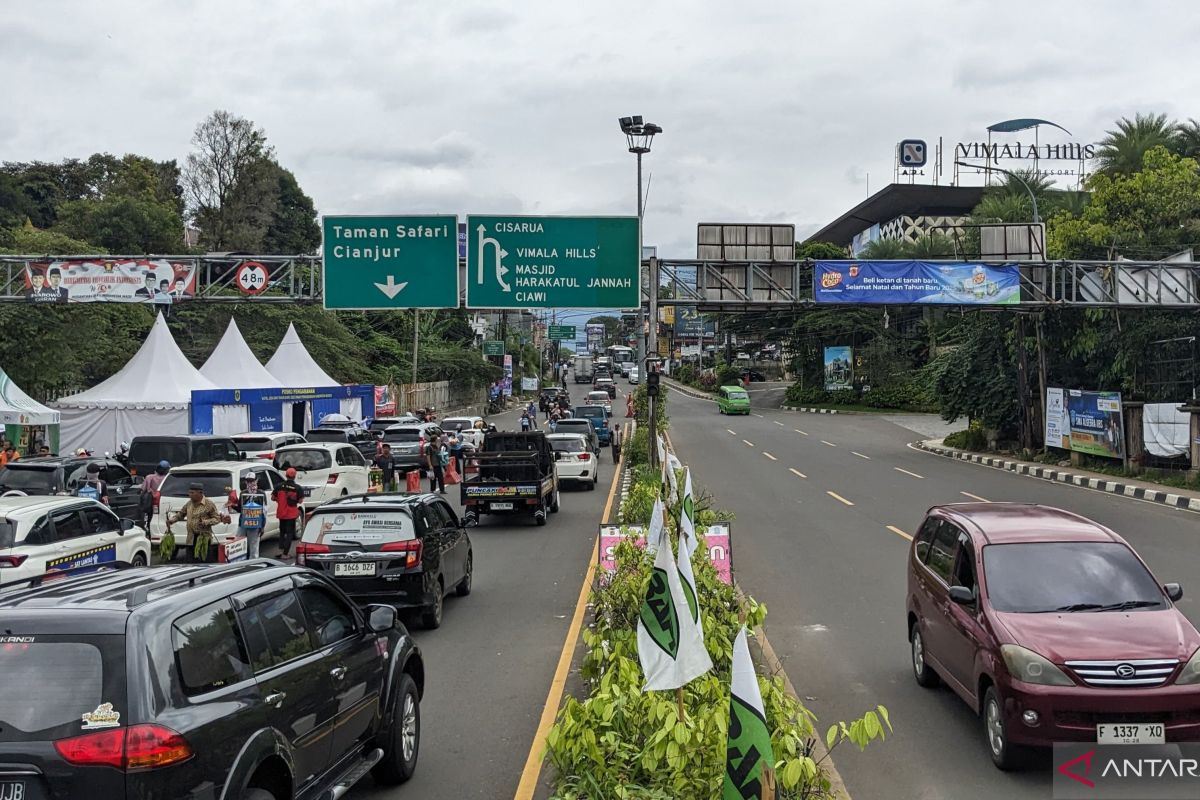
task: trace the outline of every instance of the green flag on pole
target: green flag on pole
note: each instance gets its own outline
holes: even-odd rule
[[[769,729],[765,717],[765,712],[757,678],[748,648],[746,629],[743,625],[736,638],[733,649],[730,712],[727,742],[727,761],[722,800],[760,800],[763,795],[764,769],[771,769],[774,762]]]

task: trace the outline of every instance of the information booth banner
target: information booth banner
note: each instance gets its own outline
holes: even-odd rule
[[[622,526],[601,525],[599,529],[599,568],[609,575],[616,570],[614,555],[617,545],[625,538],[630,537],[638,547],[646,548],[646,526]],[[732,585],[732,566],[731,525],[725,521],[708,527],[705,536],[710,562],[716,570],[719,578],[724,583]]]

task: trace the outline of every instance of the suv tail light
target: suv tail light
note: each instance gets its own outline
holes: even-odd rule
[[[306,560],[306,555],[319,554],[326,554],[331,552],[331,548],[327,545],[318,543],[305,542],[301,541],[296,544],[296,556],[297,564],[304,564]]]
[[[55,742],[55,747],[60,756],[70,764],[82,766],[107,766],[127,770],[142,770],[166,766],[190,759],[193,754],[192,748],[182,736],[171,729],[159,725],[143,724],[125,728],[120,728],[87,734]]]
[[[406,554],[405,564],[405,568],[412,568],[420,564],[422,560],[423,550],[423,543],[419,540],[407,540],[405,541],[384,543],[381,548],[381,551],[388,552],[398,552]]]
[[[0,569],[7,568],[13,568],[20,567],[28,557],[24,554],[15,554],[13,555],[6,555],[0,556]]]
[[[581,461],[589,461],[591,457],[591,453],[579,453],[577,457]]]
[[[338,473],[330,473],[327,479],[327,484],[331,485],[336,483],[338,479],[339,475]]]

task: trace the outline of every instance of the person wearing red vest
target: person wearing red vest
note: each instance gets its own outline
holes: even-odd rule
[[[280,545],[283,557],[289,557],[292,544],[296,536],[297,522],[301,513],[301,506],[304,494],[300,486],[295,482],[296,470],[289,467],[286,471],[286,480],[276,487],[273,497],[277,505],[277,516],[280,528]]]

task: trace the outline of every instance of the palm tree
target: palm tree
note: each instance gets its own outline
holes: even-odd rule
[[[908,255],[914,259],[925,260],[952,257],[956,255],[954,241],[944,234],[936,232],[923,236],[908,247]]]
[[[1131,121],[1124,117],[1116,123],[1116,130],[1108,131],[1097,150],[1098,172],[1113,175],[1127,175],[1141,170],[1144,155],[1156,146],[1163,146],[1174,151],[1178,143],[1179,124],[1169,120],[1165,114],[1139,114]]]
[[[1013,223],[1029,222],[1032,218],[1032,206],[1027,193],[1022,189],[1019,194],[1000,193],[992,194],[986,194],[978,205],[973,209],[971,217],[974,224],[998,223],[996,222]]]
[[[906,259],[910,257],[909,245],[901,240],[893,239],[878,239],[869,243],[860,254],[860,258],[871,260]]]
[[[1200,123],[1195,119],[1189,119],[1188,122],[1179,124],[1177,128],[1177,132],[1173,151],[1184,157],[1196,159],[1200,159]]]

